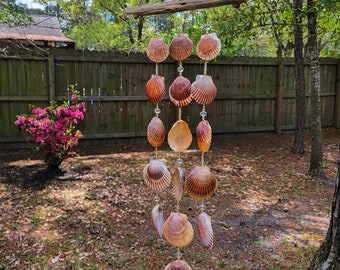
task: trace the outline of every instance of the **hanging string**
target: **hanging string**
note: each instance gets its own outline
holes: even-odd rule
[[[159,204],[160,200],[160,198],[157,192],[155,194],[154,201],[157,203],[155,204]]]
[[[183,65],[182,67],[182,62],[180,59],[179,64],[178,71],[180,76],[182,76],[182,74],[184,70]]]
[[[201,166],[204,166],[204,152],[202,152],[201,155]]]
[[[179,261],[181,259],[183,254],[180,252],[180,248],[178,246],[176,256]]]
[[[204,64],[204,75],[207,75],[207,67],[208,61],[205,61]]]
[[[205,118],[207,115],[205,108],[205,105],[203,105],[202,110],[200,114],[201,118],[202,116],[202,121],[206,119]]]
[[[206,209],[206,205],[204,203],[204,198],[203,200],[202,198],[201,203],[199,206],[199,210],[202,212],[204,212]]]

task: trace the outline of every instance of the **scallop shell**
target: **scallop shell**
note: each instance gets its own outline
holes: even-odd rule
[[[196,102],[202,105],[206,105],[210,103],[215,99],[217,91],[217,89],[210,75],[197,75],[196,78],[195,82],[193,82],[191,88],[191,92],[193,97]]]
[[[213,247],[213,232],[211,224],[211,219],[209,215],[204,212],[200,213],[196,220],[196,224],[197,234],[203,246],[210,249],[211,248]]]
[[[208,34],[202,35],[200,40],[197,45],[197,54],[202,60],[209,61],[217,57],[221,50],[221,42],[219,38],[217,37],[216,33],[210,33]]]
[[[146,94],[148,98],[151,102],[156,103],[160,102],[164,97],[165,95],[165,86],[164,77],[156,75],[152,75],[146,85]]]
[[[184,192],[184,184],[185,178],[184,171],[180,168],[176,168],[172,178],[172,181],[173,193],[176,200],[179,201],[181,200]]]
[[[187,34],[178,34],[172,41],[169,47],[169,53],[172,58],[179,61],[185,59],[191,55],[193,48],[193,43],[191,39],[189,38]]]
[[[185,121],[181,120],[176,121],[168,133],[168,143],[170,147],[173,151],[180,152],[182,152],[189,148],[191,144],[192,140],[192,135],[190,129],[188,125]]]
[[[216,177],[210,170],[207,166],[195,166],[185,180],[185,190],[188,195],[193,198],[200,199],[205,199],[211,197],[215,192],[217,188],[218,183],[218,179]]]
[[[191,91],[191,82],[186,78],[182,76],[178,76],[169,87],[169,94],[171,102],[175,105],[181,107],[188,105],[192,100]]]
[[[197,142],[199,149],[203,152],[207,152],[209,149],[211,144],[212,134],[212,130],[210,125],[208,121],[206,120],[202,120],[198,125],[196,129],[196,134]]]
[[[161,206],[162,205],[158,204],[152,209],[151,218],[152,216],[152,222],[159,236],[162,238],[162,227],[164,223],[163,211]]]
[[[154,62],[159,63],[165,61],[169,54],[169,49],[168,45],[164,42],[162,38],[154,38],[148,44],[146,52],[149,59]]]
[[[143,176],[146,183],[150,188],[158,192],[160,192],[165,189],[168,188],[171,182],[171,175],[169,171],[163,162],[159,160],[151,159],[149,163],[145,167],[143,172]]]
[[[181,260],[177,259],[179,260],[176,260],[170,263],[166,266],[164,270],[192,270],[192,269],[185,261]]]
[[[172,212],[166,221],[164,222],[162,230],[163,230],[163,235],[166,240],[173,246],[181,248],[186,246],[190,244],[192,240],[194,235],[194,231],[192,226],[190,222],[188,220],[187,215],[175,212]]]
[[[164,141],[166,134],[165,128],[163,123],[161,119],[160,118],[155,116],[152,119],[148,125],[147,130],[147,138],[149,143],[154,147],[159,147]]]

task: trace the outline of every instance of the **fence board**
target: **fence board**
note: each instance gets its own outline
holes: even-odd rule
[[[337,66],[337,80],[336,91],[335,108],[335,114],[334,125],[337,129],[338,128],[340,127],[340,63],[338,63]]]
[[[77,84],[77,88],[83,96],[87,110],[84,121],[79,125],[86,138],[111,138],[145,136],[148,123],[154,115],[155,104],[150,103],[145,94],[145,85],[155,71],[155,65],[145,55],[108,52],[104,53],[84,51],[64,50],[52,50],[52,55],[45,57],[30,56],[16,57],[12,56],[0,58],[0,142],[25,141],[25,135],[14,127],[15,115],[27,112],[28,103],[43,106],[48,105],[49,98],[54,96],[57,101],[67,100],[69,94],[67,90],[71,84]],[[292,59],[285,59],[282,98],[277,99],[276,87],[277,83],[277,60],[269,58],[219,58],[208,63],[208,75],[211,75],[217,88],[217,95],[215,101],[206,107],[209,121],[215,133],[270,130],[277,129],[276,109],[281,101],[280,125],[282,130],[293,129],[295,121],[295,101],[293,63]],[[322,120],[324,126],[340,126],[340,97],[339,60],[321,59],[321,82]],[[167,95],[159,105],[161,112],[160,117],[168,131],[178,118],[178,111]],[[178,74],[177,69],[178,63],[169,59],[158,65],[158,74],[165,77],[166,91]],[[193,133],[201,118],[199,114],[203,107],[193,102],[182,110],[182,119],[188,122]],[[193,82],[197,74],[203,74],[204,64],[198,58],[192,57],[183,62],[184,70],[183,75]],[[306,126],[310,126],[310,105],[309,68],[307,60],[305,64],[306,86]]]
[[[8,95],[9,91],[8,82],[9,81],[8,74],[8,62],[6,61],[0,61],[0,96],[4,95]]]

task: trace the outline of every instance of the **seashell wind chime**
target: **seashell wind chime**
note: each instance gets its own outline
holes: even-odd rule
[[[174,38],[169,47],[161,38],[157,37],[151,40],[147,48],[147,57],[156,64],[155,74],[152,74],[146,85],[146,95],[151,102],[156,104],[154,111],[155,115],[147,126],[147,140],[155,149],[155,155],[145,167],[143,173],[145,183],[156,193],[154,200],[156,204],[151,212],[151,220],[159,236],[164,239],[171,245],[178,248],[176,255],[177,259],[169,263],[164,270],[173,270],[177,269],[186,270],[192,269],[182,258],[181,248],[188,246],[192,242],[194,235],[194,229],[186,214],[180,212],[179,205],[184,193],[199,201],[199,207],[200,213],[196,219],[195,225],[198,237],[203,246],[211,249],[213,245],[213,233],[210,216],[205,212],[206,208],[204,201],[213,195],[217,189],[218,179],[205,164],[204,155],[210,148],[212,136],[212,130],[207,118],[206,106],[214,100],[217,90],[211,76],[207,75],[207,63],[217,57],[221,49],[221,43],[215,33],[209,33],[210,25],[204,27],[206,32],[201,38],[197,45],[197,54],[204,62],[204,71],[202,75],[198,75],[193,83],[183,76],[184,69],[181,62],[191,55],[193,48],[193,43],[187,34],[179,34]],[[159,116],[161,111],[158,104],[165,97],[165,77],[158,75],[158,64],[164,61],[169,56],[179,62],[177,78],[171,84],[169,88],[169,97],[171,102],[178,107],[178,118],[168,133],[167,137],[169,146],[178,155],[176,161],[178,166],[171,175],[165,163],[158,159],[158,147],[162,145],[166,136],[165,126]],[[196,129],[197,144],[201,152],[201,163],[192,169],[186,177],[184,171],[181,167],[183,162],[181,154],[189,148],[193,138],[188,123],[182,120],[182,107],[189,105],[192,100],[203,106],[200,114],[201,120]],[[165,221],[159,193],[168,188],[172,184],[173,195],[177,203],[176,209]]]

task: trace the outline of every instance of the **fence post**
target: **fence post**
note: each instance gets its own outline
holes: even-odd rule
[[[54,101],[55,99],[55,75],[54,62],[55,60],[54,55],[49,55],[48,59],[48,63],[49,81],[49,101]]]
[[[277,66],[276,85],[276,98],[275,111],[276,109],[275,116],[275,130],[278,135],[281,135],[282,129],[282,115],[283,105],[282,107],[283,99],[283,91],[284,71],[284,60],[281,56],[281,58],[278,58]]]
[[[335,114],[334,123],[334,127],[339,128],[340,128],[340,62],[338,62],[337,69],[337,73],[336,90],[335,107]]]

